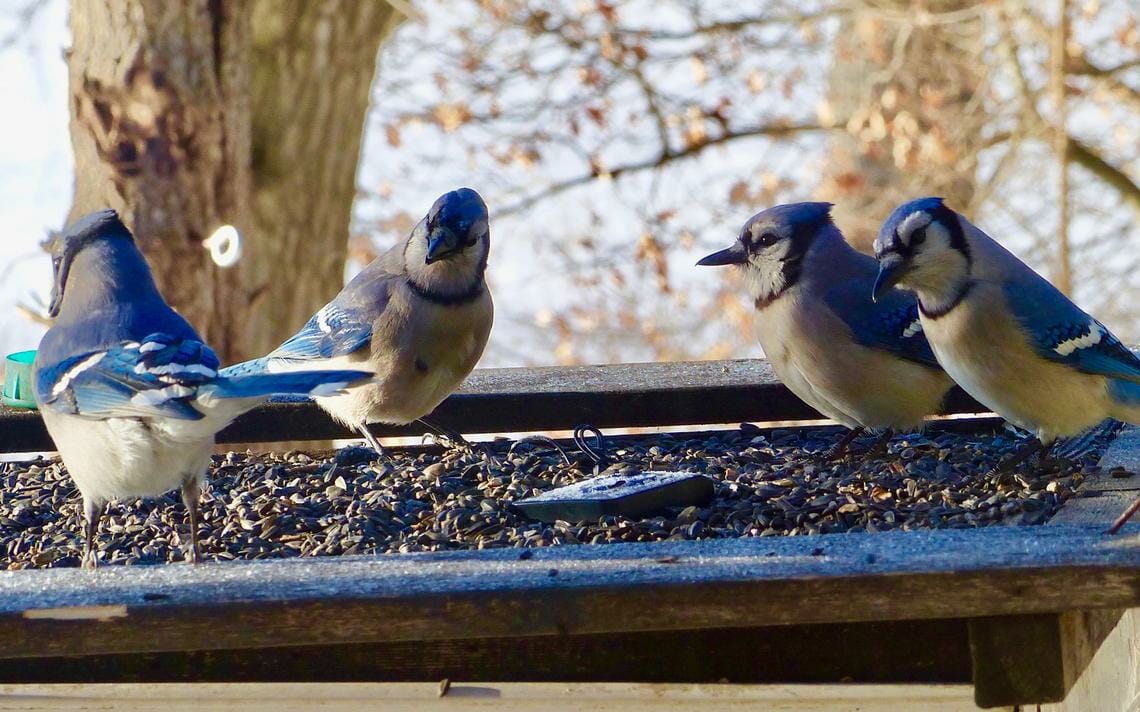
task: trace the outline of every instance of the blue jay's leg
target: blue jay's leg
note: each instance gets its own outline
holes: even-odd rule
[[[1032,438],[1013,455],[1000,463],[991,471],[991,475],[997,475],[999,480],[1013,473],[1018,466],[1037,455],[1044,459],[1052,447],[1053,443],[1046,445],[1036,437]]]
[[[830,461],[840,459],[848,454],[850,444],[865,431],[863,427],[857,427],[850,430],[833,446],[822,454],[820,459],[824,461]]]
[[[368,444],[376,453],[378,457],[383,456],[384,452],[379,440],[370,432],[366,423],[359,426],[358,430]]]
[[[892,429],[886,429],[880,436],[863,454],[861,458],[863,461],[867,461],[879,458],[887,454],[889,442],[895,433]]]
[[[202,558],[199,550],[198,531],[199,518],[198,503],[201,487],[195,477],[184,482],[181,488],[182,499],[187,511],[190,545],[186,560],[194,564],[201,562]]]
[[[95,569],[97,565],[95,540],[99,522],[106,508],[107,502],[98,502],[84,497],[85,531],[85,547],[81,563],[83,568]]]
[[[421,417],[418,421],[438,435],[448,441],[450,447],[472,452],[478,451],[486,463],[500,466],[501,464],[490,447],[485,443],[472,443],[457,431]]]

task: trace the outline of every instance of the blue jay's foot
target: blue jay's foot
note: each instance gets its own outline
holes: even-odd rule
[[[1033,437],[1014,454],[1000,463],[988,474],[999,483],[1010,481],[1015,471],[1024,463],[1039,455],[1039,463],[1046,459],[1051,446],[1046,446],[1038,438]]]
[[[823,462],[828,462],[842,459],[846,457],[850,454],[850,446],[853,441],[863,433],[864,428],[858,427],[849,430],[839,441],[829,449],[825,451],[819,456],[819,460]]]
[[[196,479],[183,484],[181,490],[183,502],[186,507],[189,527],[189,540],[190,544],[186,559],[189,563],[196,564],[202,561],[199,545],[198,532],[199,517],[198,502],[201,490],[201,485]]]
[[[864,453],[860,457],[861,461],[865,462],[877,459],[887,455],[889,442],[894,435],[894,431],[890,429],[886,429]]]
[[[96,547],[96,537],[99,521],[106,508],[106,502],[96,503],[84,497],[85,531],[85,546],[81,564],[82,568],[94,570],[97,566]]]
[[[375,452],[378,459],[384,455],[384,450],[377,438],[369,431],[367,424],[362,424],[357,428],[368,444]]]
[[[430,435],[438,442],[442,439],[442,443],[447,447],[470,453],[479,453],[487,466],[501,467],[502,463],[498,460],[492,448],[485,443],[473,443],[467,440],[461,433],[423,418],[418,421],[433,431]]]

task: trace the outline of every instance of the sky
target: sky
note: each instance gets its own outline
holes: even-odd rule
[[[73,163],[68,128],[67,93],[67,70],[62,50],[69,41],[66,16],[67,2],[51,0],[33,18],[26,32],[21,31],[22,21],[12,12],[0,12],[0,38],[14,38],[13,44],[0,51],[0,93],[8,99],[7,110],[0,112],[0,136],[6,137],[0,155],[0,348],[4,353],[36,347],[43,330],[16,309],[18,303],[32,304],[37,296],[45,301],[51,285],[51,262],[38,245],[51,231],[60,229],[64,222],[71,202],[73,186]],[[0,0],[1,7],[12,0]]]

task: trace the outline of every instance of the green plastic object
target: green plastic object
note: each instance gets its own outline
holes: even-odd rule
[[[9,354],[5,360],[3,389],[0,399],[6,406],[31,409],[35,409],[36,405],[33,392],[33,364],[36,353],[35,349]]]

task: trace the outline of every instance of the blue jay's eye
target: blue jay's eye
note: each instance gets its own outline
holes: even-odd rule
[[[765,232],[756,240],[757,244],[765,247],[773,245],[779,241],[779,237],[771,232]]]
[[[914,231],[911,235],[911,246],[915,246],[921,244],[925,241],[926,237],[926,228],[924,227]]]

